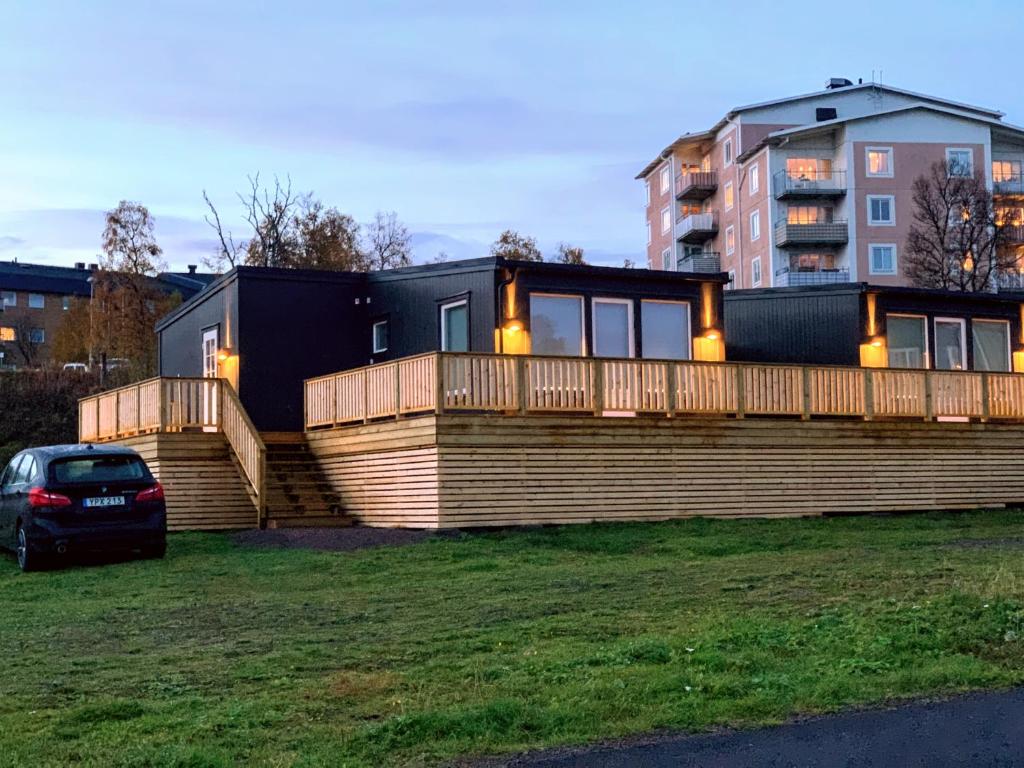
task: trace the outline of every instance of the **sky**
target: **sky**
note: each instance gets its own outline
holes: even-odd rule
[[[533,236],[548,254],[562,241],[585,247],[591,263],[621,264],[624,258],[644,259],[643,190],[634,175],[680,133],[708,128],[732,106],[818,90],[830,76],[870,80],[1005,111],[1007,122],[1024,123],[1024,104],[1017,85],[1023,24],[1017,2],[858,2],[855,12],[829,14],[829,6],[802,2],[662,2],[429,2],[422,0],[347,2],[224,0],[197,2],[4,0],[0,38],[0,259],[59,264],[97,260],[104,213],[124,198],[149,206],[168,267],[181,269],[216,250],[202,195],[205,189],[237,235],[245,235],[236,193],[246,188],[249,174],[277,175],[365,223],[379,210],[396,212],[412,233],[416,261],[430,261],[442,250],[452,258],[481,257],[505,227]]]

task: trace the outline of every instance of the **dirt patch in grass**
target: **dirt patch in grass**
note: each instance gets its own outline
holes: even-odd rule
[[[245,531],[231,535],[232,541],[238,545],[279,549],[286,548],[309,549],[327,551],[354,551],[368,548],[402,546],[413,544],[435,538],[452,538],[460,536],[458,532],[378,528],[354,526],[345,528],[301,528]]]

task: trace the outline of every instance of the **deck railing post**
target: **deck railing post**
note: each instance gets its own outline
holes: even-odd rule
[[[363,423],[369,423],[369,379],[368,372],[364,369],[360,377],[362,388],[362,409]]]
[[[981,420],[986,423],[990,417],[990,404],[989,375],[987,372],[981,372],[980,376],[981,386],[981,403],[982,413]]]
[[[395,419],[398,420],[401,416],[401,395],[400,364],[396,361],[394,364],[394,403]]]
[[[676,363],[665,363],[666,377],[665,376],[666,396],[666,407],[668,416],[673,416],[677,409]]]
[[[874,384],[873,369],[864,369],[864,416],[865,420],[872,420],[874,413]]]
[[[518,354],[514,359],[514,370],[516,397],[516,409],[518,414],[523,415],[527,414],[527,406],[528,402],[527,393],[527,389],[528,383],[526,370],[527,366],[527,357]]]
[[[735,380],[735,387],[737,402],[736,418],[744,418],[746,409],[745,370],[742,365],[736,365],[733,369]]]
[[[801,418],[804,420],[809,420],[811,416],[811,376],[809,367],[805,366],[801,368],[802,394]]]
[[[136,386],[136,417],[135,430],[136,434],[140,434],[142,421],[141,417],[142,409],[142,404],[141,387]]]
[[[931,371],[925,371],[924,376],[925,402],[925,421],[931,421],[934,419],[933,390],[933,377]]]
[[[434,407],[435,414],[444,414],[446,391],[444,356],[444,352],[436,352],[434,355],[435,366]]]
[[[116,438],[120,437],[121,426],[120,423],[120,401],[121,393],[119,390],[114,392],[114,432],[113,437]]]
[[[591,366],[592,375],[591,379],[592,391],[592,402],[593,412],[595,416],[602,416],[604,409],[604,386],[605,382],[604,361],[593,358]]]

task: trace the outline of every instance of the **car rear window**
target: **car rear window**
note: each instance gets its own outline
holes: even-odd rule
[[[60,483],[111,482],[147,479],[148,471],[141,459],[131,456],[97,456],[95,457],[79,457],[60,460],[51,465],[53,478]]]

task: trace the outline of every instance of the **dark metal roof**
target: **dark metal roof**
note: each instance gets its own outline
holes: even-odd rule
[[[723,292],[726,301],[745,299],[770,299],[798,295],[831,295],[855,293],[869,293],[926,297],[934,299],[944,299],[954,302],[994,303],[999,304],[1011,303],[1018,304],[1024,300],[1024,293],[1006,293],[970,292],[918,287],[873,285],[866,282],[850,282],[811,286],[742,289]]]
[[[88,280],[92,273],[89,269],[33,264],[10,261],[0,261],[0,289],[8,290],[86,296],[90,295],[90,287]]]

